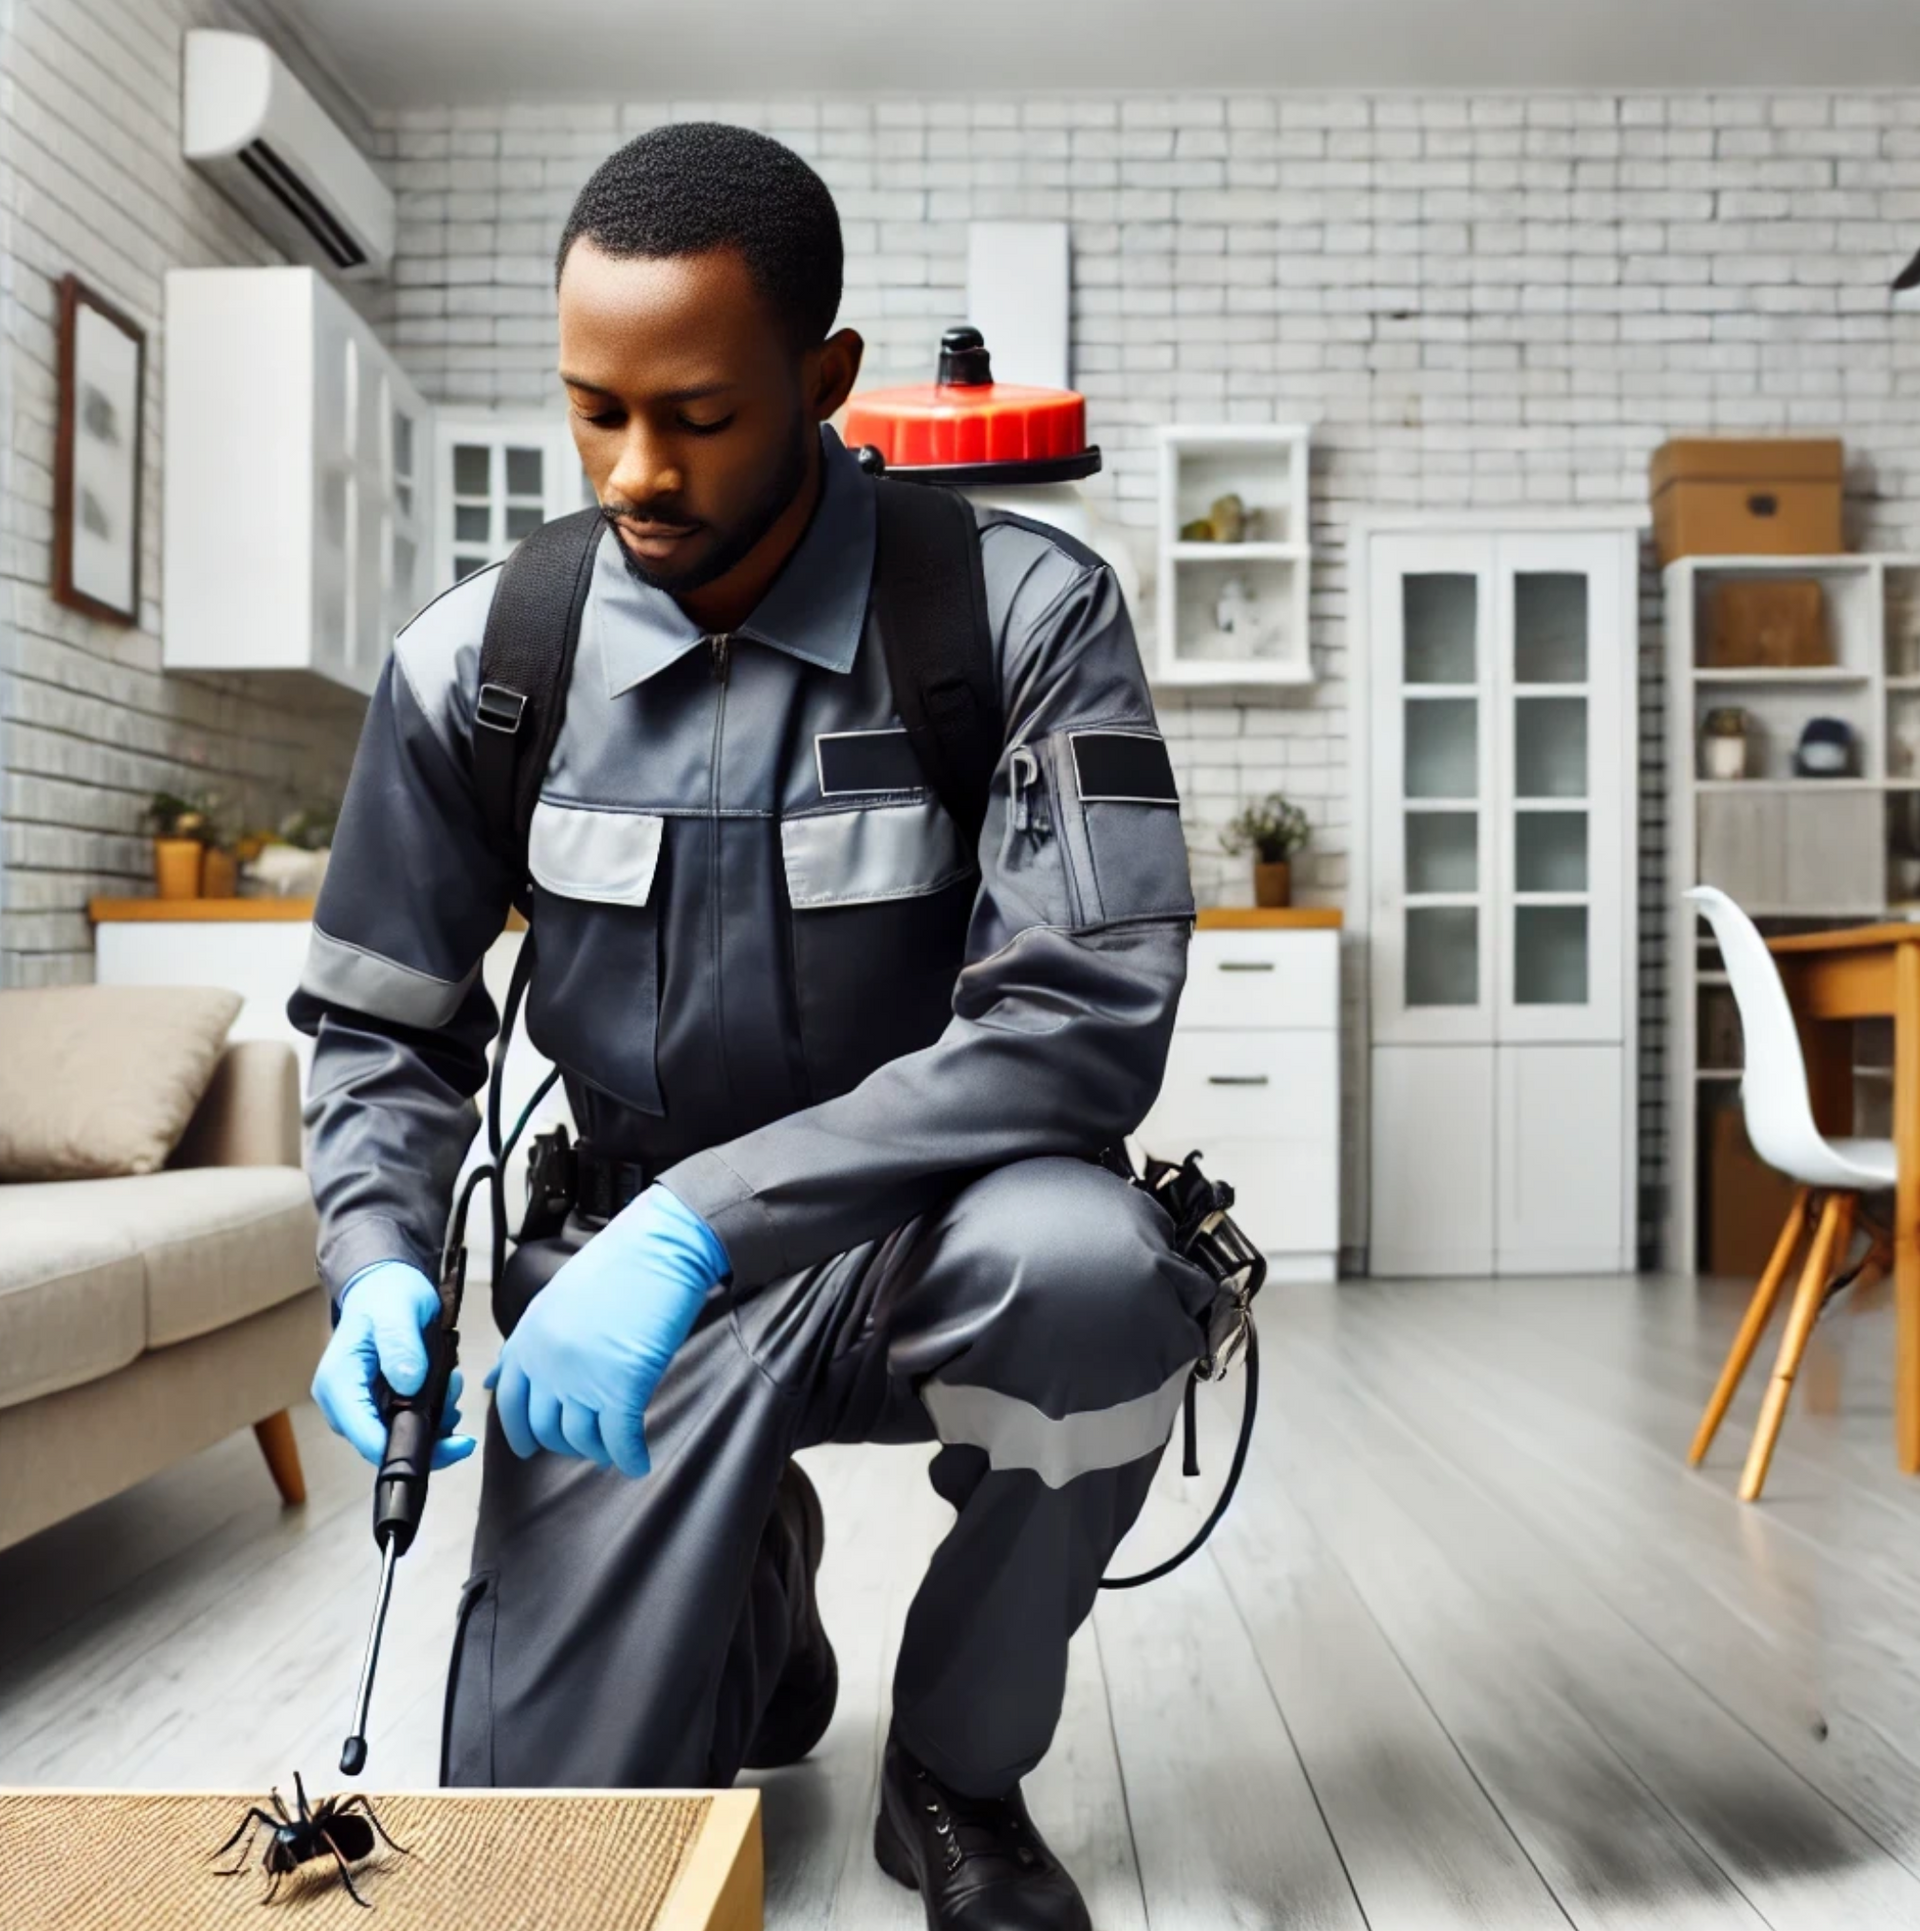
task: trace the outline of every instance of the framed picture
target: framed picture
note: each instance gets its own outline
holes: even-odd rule
[[[145,333],[70,274],[60,281],[59,408],[55,473],[53,596],[59,602],[100,619],[131,625],[138,621],[142,423]]]

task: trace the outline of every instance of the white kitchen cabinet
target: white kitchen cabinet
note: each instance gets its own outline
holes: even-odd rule
[[[1633,1265],[1636,706],[1636,541],[1628,522],[1365,521],[1355,529],[1355,603],[1363,633],[1369,736],[1365,795],[1371,1036],[1370,1257],[1376,1273],[1612,1271]]]
[[[172,269],[166,277],[166,517],[164,541],[163,664],[174,670],[302,670],[371,693],[394,635],[431,593],[431,410],[370,328],[330,283],[310,268]]]
[[[1267,1256],[1272,1280],[1332,1280],[1338,1270],[1340,1130],[1338,929],[1330,927],[1209,927],[1204,912],[1192,942],[1185,987],[1161,1092],[1135,1137],[1137,1151],[1176,1161],[1197,1148],[1210,1175],[1230,1182],[1236,1191],[1235,1219]]]

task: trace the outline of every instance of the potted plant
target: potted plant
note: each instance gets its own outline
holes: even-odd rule
[[[210,818],[206,801],[161,791],[153,796],[143,817],[143,827],[152,834],[157,895],[166,899],[196,898],[200,895],[206,845],[210,836]]]
[[[1746,776],[1748,749],[1749,721],[1747,712],[1741,706],[1711,708],[1704,718],[1702,746],[1703,777],[1710,781],[1730,781]]]
[[[1255,904],[1262,907],[1284,907],[1290,903],[1290,860],[1310,841],[1311,827],[1305,811],[1279,793],[1273,793],[1245,807],[1229,824],[1222,837],[1222,849],[1235,855],[1251,850],[1253,858]]]

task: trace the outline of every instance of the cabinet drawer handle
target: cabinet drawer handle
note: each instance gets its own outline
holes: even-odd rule
[[[1271,961],[1218,961],[1218,969],[1224,972],[1271,972],[1275,970],[1275,963]]]
[[[1207,1080],[1208,1084],[1220,1086],[1264,1086],[1269,1084],[1269,1075],[1210,1075]]]

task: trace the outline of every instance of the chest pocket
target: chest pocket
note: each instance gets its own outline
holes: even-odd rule
[[[793,974],[803,1053],[814,1099],[828,1098],[848,1089],[885,1061],[932,1043],[947,1024],[974,894],[975,865],[943,807],[932,797],[895,795],[858,804],[838,804],[783,819],[780,830],[793,945]]]
[[[656,1067],[659,985],[658,872],[666,820],[659,815],[541,801],[536,804],[529,829],[528,860],[534,885],[533,927],[540,952],[527,1003],[529,1035],[547,1056],[626,1105],[657,1115],[663,1112]]]

